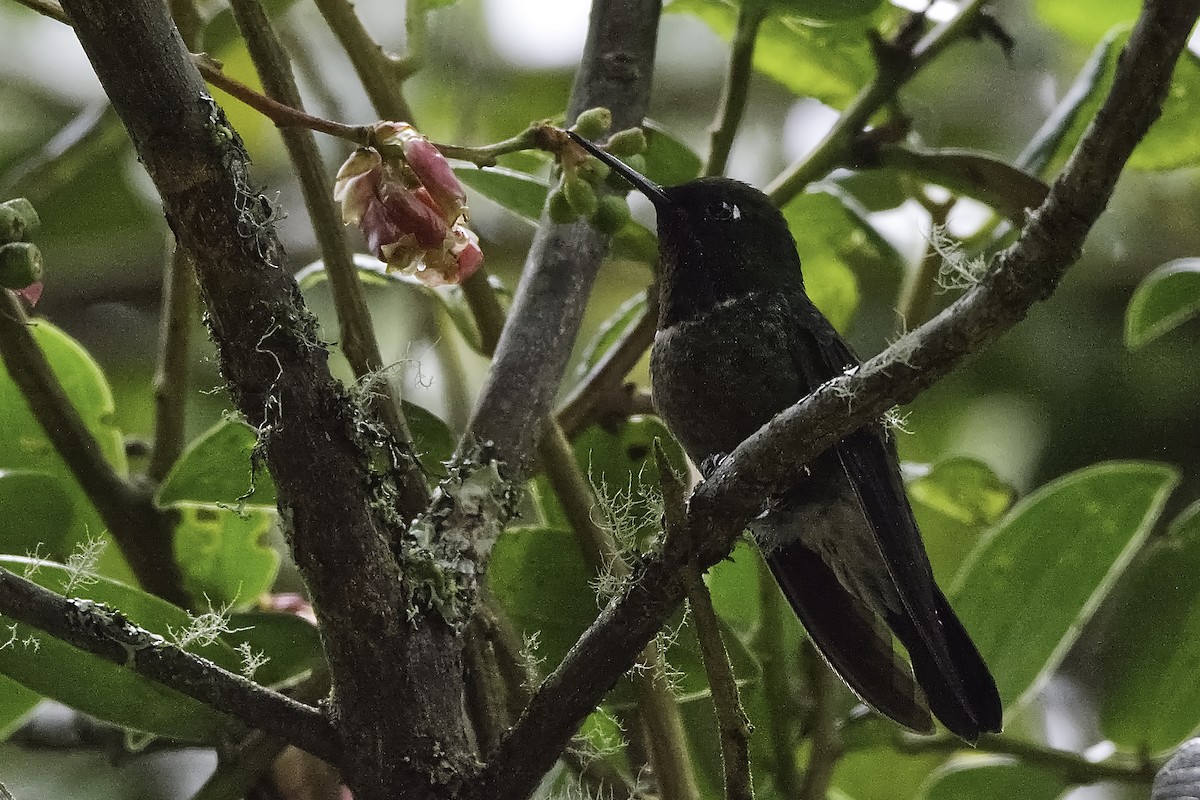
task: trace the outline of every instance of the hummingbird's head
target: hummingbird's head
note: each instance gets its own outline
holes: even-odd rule
[[[722,177],[701,178],[674,186],[661,187],[571,131],[570,137],[616,172],[650,200],[656,210],[661,262],[662,313],[665,321],[681,318],[754,291],[773,289],[804,289],[799,258],[785,218],[764,193],[742,182]]]

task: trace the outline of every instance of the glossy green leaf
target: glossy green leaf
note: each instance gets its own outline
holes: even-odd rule
[[[937,753],[911,754],[899,752],[889,743],[873,747],[851,749],[837,764],[831,784],[835,790],[857,800],[896,800],[900,798],[913,798],[932,772],[945,760],[945,756]],[[852,738],[857,736],[856,729],[873,722],[884,722],[877,719],[867,718],[850,725],[845,734]],[[889,736],[895,737],[895,725],[886,722]]]
[[[0,470],[0,553],[22,555],[36,552],[57,560],[65,559],[73,544],[70,539],[75,510],[72,496],[60,478],[41,472]]]
[[[977,460],[964,457],[955,457],[937,463],[921,476],[907,485],[911,499],[969,526],[981,526],[993,524],[1008,510],[1015,498],[1015,491],[1011,486],[999,479],[987,465]]]
[[[772,4],[783,10],[814,21],[832,22],[861,16],[873,12],[882,4],[883,0],[772,0]]]
[[[179,517],[174,536],[175,555],[181,570],[185,589],[191,597],[206,598],[214,607],[244,606],[271,588],[278,570],[281,557],[265,542],[276,514],[262,509],[239,509],[206,505],[179,503],[172,507]]]
[[[275,487],[264,463],[254,456],[258,436],[252,426],[237,420],[222,420],[190,443],[164,480],[158,492],[157,502],[164,506],[182,502],[215,505],[275,507],[277,501]]]
[[[476,168],[472,167],[457,167],[453,170],[462,183],[508,209],[529,220],[536,222],[541,218],[549,188],[545,180],[526,173],[501,167]]]
[[[231,614],[229,621],[230,631],[222,636],[223,641],[236,648],[244,643],[249,645],[252,652],[264,655],[269,659],[253,673],[253,680],[268,687],[289,684],[306,675],[325,662],[318,629],[308,621],[293,614],[257,612]]]
[[[1196,679],[1196,667],[1200,662],[1200,503],[1195,503],[1174,521],[1167,537],[1158,540],[1132,570],[1128,586],[1114,599],[1116,611],[1107,624],[1100,673],[1106,676],[1104,690],[1097,695],[1101,702],[1101,722],[1106,737],[1133,751],[1164,753],[1174,748],[1200,728],[1200,683]]]
[[[61,489],[70,496],[71,526],[67,535],[56,537],[69,547],[106,528],[40,425],[33,416],[25,399],[0,361],[0,443],[0,469],[43,473],[58,479]],[[120,474],[127,474],[127,464],[121,432],[113,426],[114,400],[108,381],[98,365],[80,344],[50,323],[39,320],[30,329],[42,349],[65,393],[96,440],[102,453]]]
[[[1103,40],[1058,110],[1051,117],[1018,162],[1022,167],[1032,169],[1041,160],[1048,161],[1041,174],[1052,174],[1061,168],[1097,112],[1111,87],[1119,55],[1128,39],[1128,29],[1118,29]],[[1127,164],[1129,169],[1147,171],[1166,171],[1200,164],[1200,130],[1194,121],[1200,114],[1200,57],[1185,50],[1177,65],[1162,114],[1134,150]]]
[[[799,15],[775,13],[769,16],[761,26],[754,54],[754,67],[798,95],[816,98],[836,108],[842,108],[874,75],[874,64],[867,31],[874,28],[891,9],[883,9],[880,13],[855,17],[839,23],[816,23]],[[737,6],[726,0],[672,0],[666,11],[694,15],[728,41],[736,27]]]
[[[585,564],[576,537],[570,532],[546,528],[520,528],[507,531],[496,543],[488,573],[488,586],[515,625],[526,636],[537,634],[536,658],[544,659],[544,668],[547,672],[558,663],[600,611],[601,603],[597,595],[595,573]],[[707,682],[695,634],[690,624],[681,625],[678,617],[668,625],[671,642],[666,652],[666,658],[672,670],[679,673],[674,685],[676,695],[685,702],[707,695]],[[754,679],[758,673],[756,662],[730,628],[723,626],[726,644],[738,679]],[[623,682],[609,701],[623,704],[633,701],[629,687]]]
[[[1146,537],[1179,476],[1174,469],[1160,464],[1141,462],[1107,462],[1080,470],[1046,485],[1022,501],[984,538],[960,572],[950,600],[994,675],[1004,704],[1009,708],[1036,692],[1042,681],[1056,667],[1100,602],[1106,597]]]
[[[1139,348],[1200,313],[1200,258],[1183,258],[1166,263],[1153,271],[1139,284],[1130,301],[1125,318],[1125,344],[1131,350]]]
[[[846,264],[853,262],[870,269],[872,264],[885,264],[899,269],[904,260],[890,243],[884,239],[869,221],[867,213],[844,190],[826,184],[817,190],[798,195],[782,209],[800,254],[808,295],[839,330],[846,330],[859,304],[858,280]]]
[[[1089,45],[1097,41],[1116,25],[1133,22],[1142,6],[1139,0],[1035,0],[1034,7],[1037,14],[1047,25],[1075,41]]]
[[[214,742],[230,727],[228,718],[191,698],[143,678],[122,667],[75,648],[33,628],[16,623],[17,644],[0,650],[0,672],[34,691],[103,720],[148,733],[191,741]],[[187,612],[152,595],[105,578],[95,577],[94,582],[74,587],[69,594],[114,608],[137,625],[171,640],[190,625]],[[236,672],[241,661],[229,646],[219,641],[205,646],[194,645],[188,649]],[[42,562],[29,578],[62,594],[69,572],[64,566]],[[34,564],[29,558],[0,556],[0,565],[21,574]],[[0,615],[0,624],[6,629],[13,623]]]
[[[993,800],[997,798],[1019,798],[1023,800],[1054,800],[1071,785],[1062,775],[1013,758],[973,755],[953,759],[932,773],[917,797],[923,800]]]
[[[0,674],[0,742],[5,740],[22,725],[27,715],[42,700],[40,695],[5,676]],[[7,637],[8,630],[0,631],[0,636]]]
[[[700,176],[702,162],[699,156],[687,145],[672,135],[662,126],[655,122],[647,120],[643,126],[647,141],[647,148],[644,154],[646,163],[645,174],[650,180],[661,185],[669,186],[686,182]]]
[[[970,458],[951,458],[924,469],[920,476],[908,480],[907,489],[935,575],[941,582],[951,579],[989,525],[998,521],[1015,500],[1015,490],[995,475],[987,465]]]

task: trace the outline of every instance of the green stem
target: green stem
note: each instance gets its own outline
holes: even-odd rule
[[[1084,785],[1105,781],[1113,781],[1144,785],[1149,785],[1163,764],[1152,759],[1122,752],[1100,761],[1089,761],[1080,754],[1035,743],[1019,740],[1002,735],[983,735],[970,752],[1012,756],[1026,763],[1060,774],[1069,782]],[[965,750],[962,742],[949,736],[921,737],[903,733],[895,742],[897,749],[905,753],[953,753]]]
[[[811,745],[809,758],[798,796],[799,800],[823,800],[827,797],[834,770],[844,751],[839,731],[836,704],[840,682],[809,641],[803,642],[809,694],[812,702],[808,728]]]
[[[704,175],[719,175],[724,173],[734,138],[742,120],[746,106],[756,38],[767,11],[766,4],[760,0],[743,0],[739,7],[736,30],[732,42],[726,80],[717,119],[711,132],[709,157],[704,169]]]
[[[402,410],[400,389],[397,380],[383,364],[364,290],[343,233],[343,228],[319,151],[311,132],[298,128],[282,128],[280,132],[296,173],[329,280],[340,329],[341,348],[358,380],[372,384],[367,405],[381,420],[398,443],[411,454],[412,437]],[[232,9],[267,94],[276,101],[295,109],[303,106],[287,57],[258,0],[233,0]],[[406,457],[398,460],[401,471],[401,507],[411,515],[425,508],[429,499],[428,486],[416,458]]]
[[[804,190],[808,184],[822,177],[848,159],[853,141],[876,112],[885,105],[908,80],[966,31],[989,0],[971,0],[964,5],[956,16],[935,28],[918,41],[908,52],[887,52],[896,45],[883,44],[876,77],[852,100],[833,127],[808,155],[785,170],[766,187],[766,192],[777,206],[782,206]]]
[[[402,62],[384,51],[372,38],[348,0],[316,0],[317,7],[349,58],[375,110],[385,120],[414,122],[412,112],[402,92],[403,76],[401,72]],[[412,6],[418,4],[413,0],[407,5]]]
[[[185,439],[187,396],[191,334],[196,310],[197,293],[193,268],[184,250],[174,243],[172,234],[173,252],[165,263],[158,352],[158,363],[154,379],[155,417],[154,439],[146,475],[156,484],[163,480],[183,450]]]
[[[801,782],[795,758],[794,735],[794,705],[789,688],[789,671],[783,641],[783,610],[780,593],[765,560],[757,557],[760,614],[758,627],[753,637],[752,646],[762,666],[762,682],[768,706],[765,724],[771,744],[773,759],[772,770],[777,792],[782,797],[794,798],[799,796]]]

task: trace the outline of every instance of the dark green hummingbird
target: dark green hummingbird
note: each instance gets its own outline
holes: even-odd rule
[[[936,583],[901,479],[895,445],[882,425],[872,424],[853,432],[797,473],[785,493],[772,499],[749,527],[775,578],[818,651],[859,698],[884,715],[919,733],[933,730],[931,714],[968,742],[1001,729],[1002,705],[990,671]],[[675,186],[660,187],[573,132],[571,137],[647,197],[656,209],[660,256],[658,327],[650,360],[654,406],[694,462],[704,471],[780,412],[860,361],[806,294],[798,251],[784,218],[765,194],[743,183],[720,177],[702,178]],[[892,636],[905,647],[912,667],[896,652]]]

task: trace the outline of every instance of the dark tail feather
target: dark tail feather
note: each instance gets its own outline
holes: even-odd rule
[[[976,741],[981,733],[1001,731],[1002,705],[994,680],[981,656],[941,591],[935,588],[934,603],[941,629],[934,633],[935,640],[944,646],[954,672],[950,675],[926,643],[926,637],[919,636],[913,622],[904,615],[888,620],[909,654],[916,677],[935,716],[953,733],[970,742]]]
[[[791,544],[774,550],[765,556],[772,573],[817,649],[839,676],[859,698],[882,714],[917,732],[926,733],[933,731],[930,711],[908,665],[894,650],[891,633],[880,618],[844,589],[834,574],[815,553],[800,544]]]

